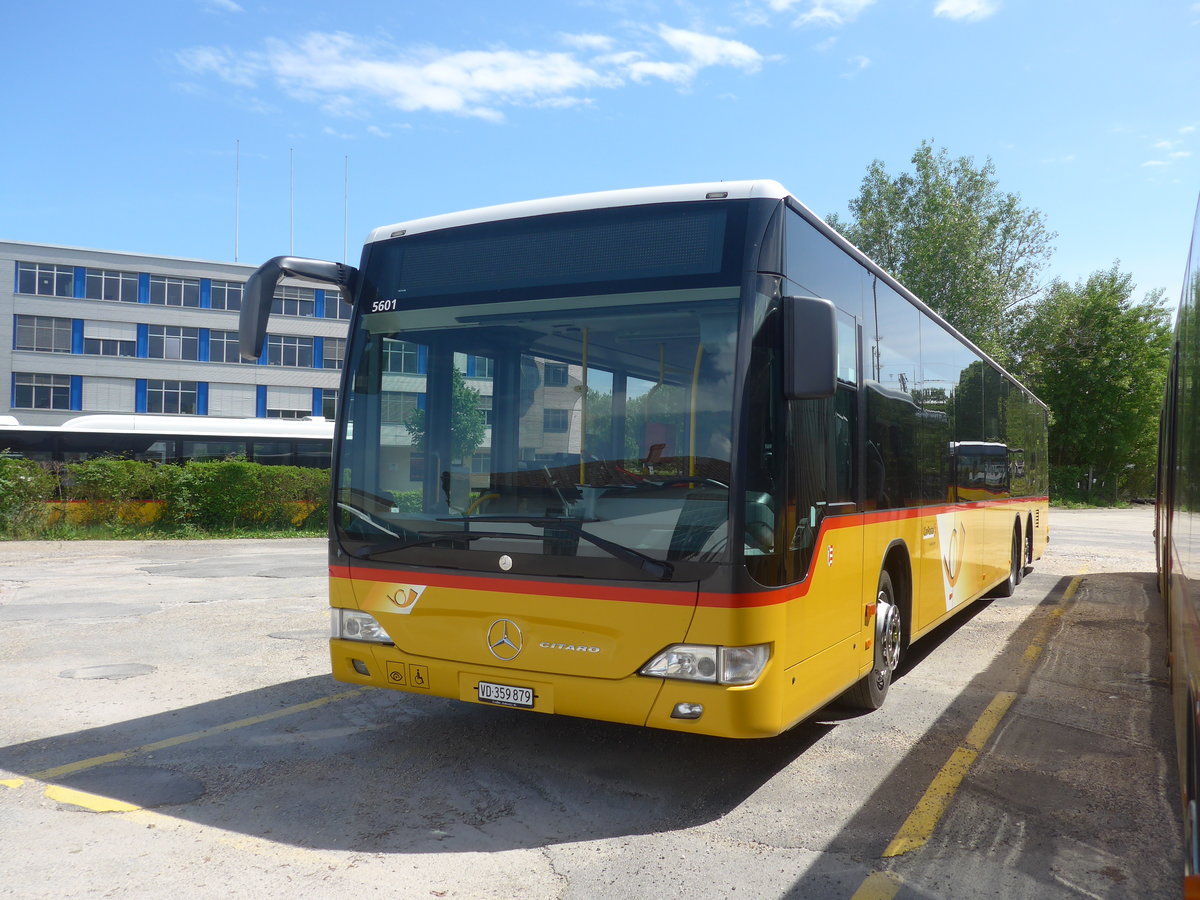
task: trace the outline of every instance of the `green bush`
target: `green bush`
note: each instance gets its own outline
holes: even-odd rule
[[[65,465],[67,476],[64,480],[64,498],[76,500],[122,502],[137,500],[152,500],[161,499],[164,487],[170,476],[164,472],[165,467],[148,462],[109,458],[99,458]]]
[[[49,513],[46,502],[55,498],[58,485],[54,474],[46,468],[31,460],[0,457],[0,534],[15,538],[24,537],[36,532],[46,523]]]
[[[220,530],[251,525],[290,529],[299,525],[320,526],[328,515],[329,472],[325,470],[280,466],[267,466],[241,461],[191,462],[181,468],[174,477],[169,495],[165,496],[168,521],[183,525],[191,525],[207,530]]]

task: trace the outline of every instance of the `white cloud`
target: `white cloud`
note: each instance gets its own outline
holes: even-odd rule
[[[238,13],[244,12],[244,8],[232,0],[206,0],[206,4],[211,10]]]
[[[865,9],[873,4],[876,0],[811,0],[807,9],[802,12],[793,23],[798,26],[813,25],[836,27],[844,25],[855,20]]]
[[[1150,160],[1142,163],[1142,167],[1162,167],[1170,164],[1166,162],[1161,160]]]
[[[180,51],[177,55],[178,61],[188,70],[197,74],[215,74],[227,82],[241,87],[251,87],[255,85],[262,70],[261,64],[253,59],[245,58],[225,48],[199,47]]]
[[[582,50],[604,52],[611,50],[615,43],[614,39],[606,35],[590,34],[562,34],[559,39],[566,45]]]
[[[763,59],[753,48],[741,42],[690,31],[660,26],[659,35],[666,44],[689,57],[689,63],[697,70],[712,66],[731,66],[749,72],[757,72]]]
[[[934,15],[957,20],[978,21],[988,18],[997,12],[1000,5],[998,0],[939,0],[934,10]]]
[[[866,8],[873,4],[876,0],[767,0],[767,7],[775,13],[789,12],[798,7],[803,9],[793,23],[798,26],[811,25],[840,26],[852,21]]]
[[[858,55],[849,58],[845,61],[851,66],[851,71],[843,74],[841,77],[846,78],[852,78],[859,73],[867,69],[871,64],[871,60],[865,56]]]
[[[241,87],[256,88],[269,81],[293,98],[318,104],[329,113],[347,116],[362,115],[379,102],[406,112],[427,111],[496,120],[504,118],[500,108],[515,105],[562,108],[590,103],[586,91],[655,79],[685,86],[708,67],[728,67],[751,73],[758,71],[764,58],[743,42],[661,25],[654,34],[658,41],[634,50],[617,50],[615,38],[595,34],[560,35],[562,42],[576,49],[563,51],[493,49],[450,52],[432,48],[399,48],[346,33],[311,33],[293,41],[268,38],[262,51],[236,54],[225,48],[195,47],[176,54],[180,64],[195,74],[214,76]]]

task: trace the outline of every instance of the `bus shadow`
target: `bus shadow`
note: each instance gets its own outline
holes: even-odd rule
[[[838,833],[829,835],[826,850],[784,896],[795,899],[853,895],[868,871],[889,872],[889,884],[905,884],[904,896],[948,896],[955,886],[1005,884],[1001,892],[1033,897],[1080,896],[1088,891],[1070,885],[1098,886],[1104,896],[1168,896],[1176,893],[1180,851],[1176,822],[1158,816],[1159,805],[1177,796],[1164,615],[1151,572],[1088,575],[1085,589],[1097,597],[1064,601],[1071,577],[1059,578],[986,669],[975,676]],[[930,785],[931,775],[966,738],[967,730],[999,692],[1014,692],[1018,698],[981,754],[923,849],[887,858],[883,851]],[[934,652],[948,633],[923,639],[909,669]],[[1080,602],[1089,604],[1058,631],[1052,624],[1057,614]],[[1129,809],[1155,809],[1154,818],[1131,825]],[[1113,773],[1119,771],[1126,786],[1114,788]],[[971,618],[963,615],[950,623],[955,630]],[[1117,886],[1137,886],[1132,893]]]
[[[735,741],[513,711],[383,691],[358,692],[291,715],[257,722],[270,711],[341,695],[346,688],[321,675],[138,719],[0,748],[0,769],[32,779],[23,790],[57,785],[150,809],[162,815],[299,847],[388,853],[492,851],[669,831],[712,821],[731,811],[831,730],[831,724],[804,724],[776,740]],[[64,767],[111,754],[119,758],[64,773]],[[254,723],[221,732],[221,726],[248,719]],[[206,729],[218,732],[162,747]]]
[[[33,780],[95,794],[191,822],[300,847],[387,853],[468,852],[544,847],[555,844],[682,830],[717,820],[732,811],[789,766],[802,763],[803,755],[849,715],[830,709],[774,739],[737,741],[501,709],[381,690],[352,691],[324,676],[315,676],[106,726],[0,748],[0,768]],[[897,680],[988,606],[981,602],[917,643]],[[62,767],[111,754],[119,758],[69,771]],[[269,718],[274,712],[326,700],[296,713]]]

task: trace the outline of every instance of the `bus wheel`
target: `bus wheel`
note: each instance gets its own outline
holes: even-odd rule
[[[855,708],[874,711],[882,706],[886,697],[901,654],[903,630],[900,609],[896,602],[890,574],[885,570],[881,572],[877,593],[876,622],[874,644],[875,649],[873,670],[843,695],[843,702]]]
[[[1021,581],[1024,570],[1023,558],[1024,553],[1019,524],[1014,527],[1010,552],[1010,562],[1008,578],[990,591],[989,596],[1002,598],[1012,596],[1017,586]]]

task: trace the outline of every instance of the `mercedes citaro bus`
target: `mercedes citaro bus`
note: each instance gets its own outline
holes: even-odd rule
[[[745,181],[618,191],[525,202],[402,222],[372,232],[358,267],[281,256],[261,266],[247,285],[239,335],[246,359],[259,356],[276,284],[287,276],[337,286],[354,305],[334,445],[329,566],[333,673],[341,681],[499,706],[730,737],[777,735],[835,699],[868,709],[880,706],[908,645],[989,591],[1010,592],[1047,543],[1046,408],[1018,382],[774,181]],[[1013,466],[981,491],[960,483],[953,448],[988,445],[992,465]]]

